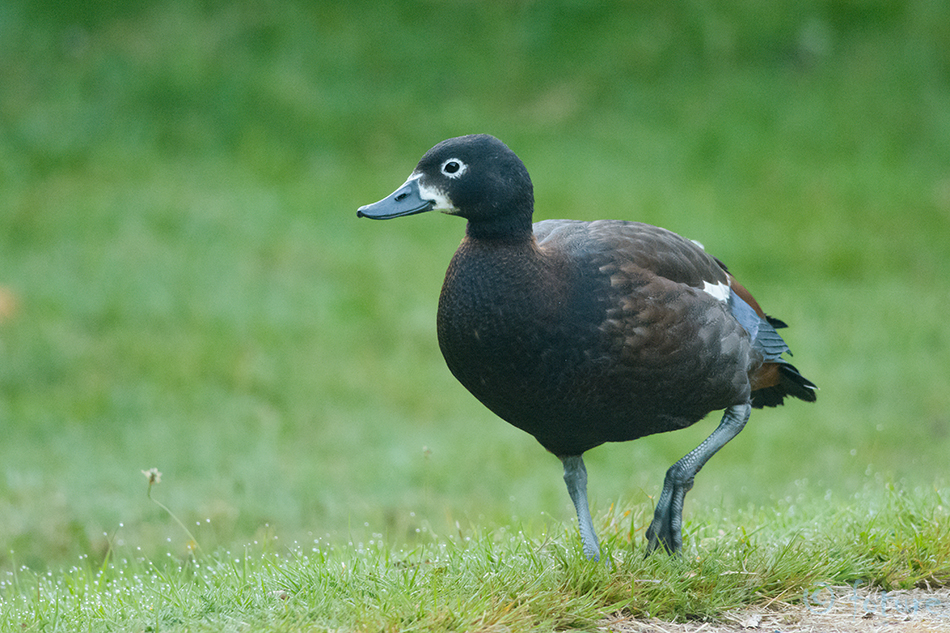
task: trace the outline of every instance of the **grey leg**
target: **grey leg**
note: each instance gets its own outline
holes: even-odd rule
[[[745,425],[751,413],[751,407],[749,403],[728,408],[719,425],[707,439],[677,462],[667,471],[662,492],[656,506],[653,520],[646,533],[648,541],[648,551],[653,552],[661,547],[669,553],[676,553],[682,548],[682,513],[685,495],[693,486],[694,477],[708,460],[719,450],[739,433]]]
[[[582,457],[578,456],[561,457],[564,468],[564,479],[578,516],[578,523],[584,552],[588,559],[598,561],[600,552],[598,540],[594,530],[587,497],[587,473]]]

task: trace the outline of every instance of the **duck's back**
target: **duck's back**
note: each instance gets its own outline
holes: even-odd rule
[[[438,326],[440,346],[451,372],[486,406],[508,422],[534,435],[544,446],[557,455],[576,455],[607,441],[622,441],[690,425],[711,411],[749,400],[749,373],[759,361],[747,333],[728,312],[728,277],[718,263],[698,246],[666,230],[644,224],[616,221],[580,222],[559,220],[536,223],[533,241],[464,239],[448,270],[439,303]]]

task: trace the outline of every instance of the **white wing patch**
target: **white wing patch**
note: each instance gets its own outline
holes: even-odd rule
[[[704,285],[703,290],[710,295],[719,301],[725,303],[728,301],[730,294],[730,284],[721,282],[714,284],[704,280]]]
[[[719,301],[724,303],[728,302],[730,295],[730,284],[721,282],[714,284],[708,281],[704,281],[704,285],[703,290],[710,295]],[[705,251],[705,248],[703,244],[697,240],[691,239],[690,241],[701,249]]]

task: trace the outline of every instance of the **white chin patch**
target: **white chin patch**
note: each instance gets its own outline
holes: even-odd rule
[[[430,200],[434,202],[433,210],[452,212],[457,210],[445,191],[439,188],[427,186],[420,179],[418,186],[420,195],[423,200]],[[421,174],[418,175],[414,174],[410,176],[409,180],[417,179],[421,178]]]
[[[721,282],[714,284],[704,280],[704,285],[703,290],[710,295],[719,301],[724,303],[728,301],[730,294],[730,286],[726,283]]]

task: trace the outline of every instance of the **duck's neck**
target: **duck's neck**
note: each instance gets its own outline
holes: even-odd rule
[[[530,215],[519,215],[496,219],[489,221],[468,221],[466,228],[466,235],[470,240],[483,241],[493,241],[511,243],[526,243],[531,241],[533,234],[533,228]]]

